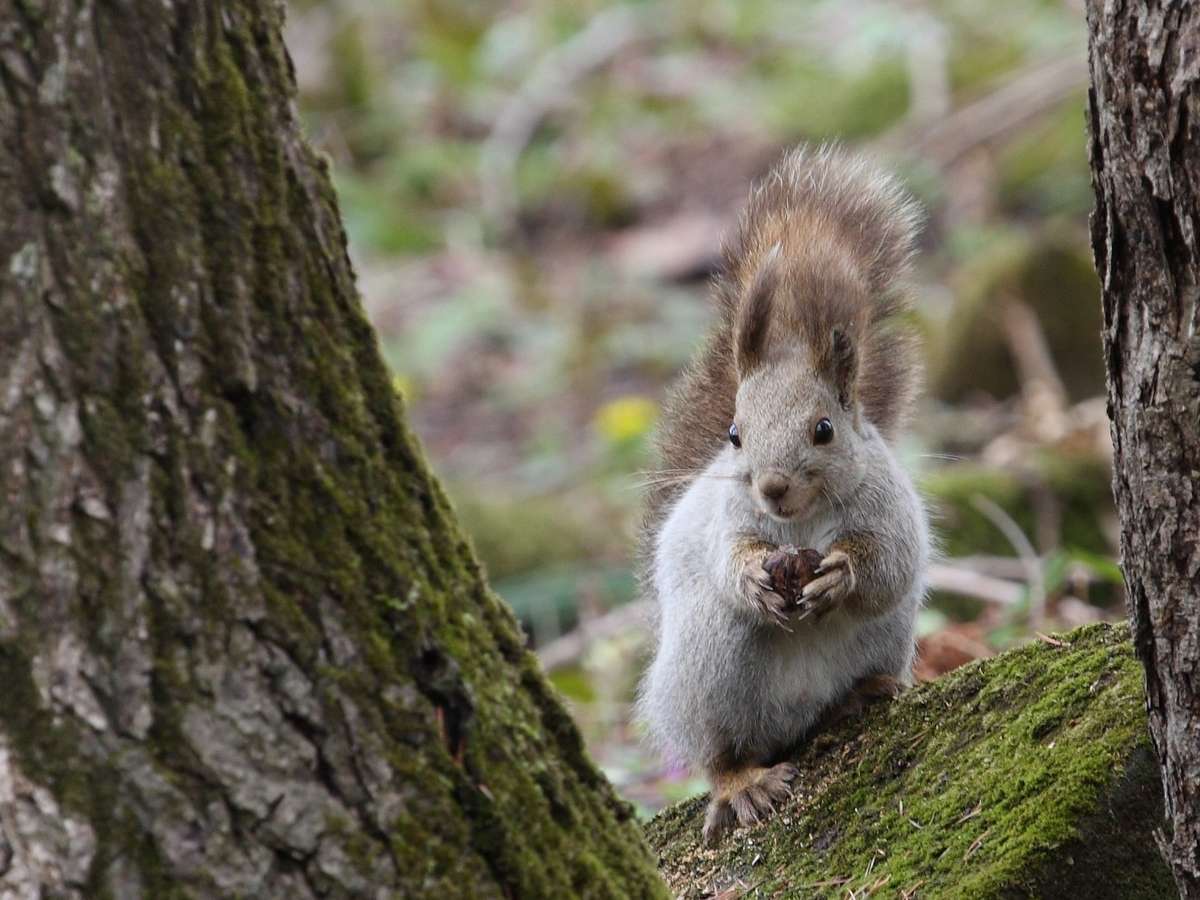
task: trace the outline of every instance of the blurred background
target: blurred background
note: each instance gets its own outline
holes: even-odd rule
[[[1086,81],[1083,3],[1062,1],[674,0],[632,3],[567,0],[336,0],[291,3],[287,36],[296,66],[303,118],[315,144],[331,158],[362,293],[414,425],[500,593],[516,610],[553,680],[569,701],[597,762],[644,815],[703,786],[639,748],[629,704],[648,646],[630,563],[642,480],[655,464],[649,443],[664,389],[695,349],[710,321],[709,286],[721,240],[752,183],[790,143],[836,138],[871,151],[900,173],[930,212],[916,281],[928,362],[927,393],[903,453],[930,502],[945,550],[921,624],[921,679],[1067,626],[1123,615],[1111,500],[1098,293],[1085,227],[1091,200],[1084,115]]]

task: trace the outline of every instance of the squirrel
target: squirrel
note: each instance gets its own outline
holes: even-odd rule
[[[655,654],[639,689],[638,714],[660,750],[705,772],[712,788],[703,834],[710,845],[730,828],[766,819],[789,795],[798,770],[782,758],[821,722],[855,711],[870,697],[893,696],[912,683],[916,614],[923,600],[931,540],[925,507],[891,447],[905,422],[920,376],[916,342],[903,317],[910,304],[905,284],[922,215],[896,179],[837,146],[792,150],[755,188],[732,236],[726,239],[715,287],[720,315],[711,335],[668,396],[656,440],[664,468],[648,492],[642,533],[643,591],[655,599]],[[821,563],[796,597],[771,579],[780,557],[798,547],[818,550]]]

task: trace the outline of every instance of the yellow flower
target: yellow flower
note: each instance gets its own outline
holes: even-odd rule
[[[613,443],[622,443],[641,437],[649,431],[657,419],[658,407],[651,399],[638,396],[625,396],[609,402],[598,409],[594,418],[594,425],[603,436]]]

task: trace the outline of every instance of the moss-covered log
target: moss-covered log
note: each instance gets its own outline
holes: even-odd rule
[[[357,297],[328,172],[297,131],[291,67],[280,37],[282,4],[223,1],[18,0],[0,7],[0,719],[0,895],[27,897],[657,896],[662,891],[637,825],[583,752],[579,736],[526,651],[510,614],[490,592],[410,433]]]
[[[1152,835],[1161,815],[1161,792],[1147,734],[1140,669],[1124,628],[1100,625],[972,664],[814,739],[795,756],[801,770],[795,798],[770,822],[736,831],[714,850],[699,841],[705,799],[690,800],[660,814],[648,828],[669,886],[681,896],[941,898],[1088,898],[1092,900],[1160,900],[1173,896],[1172,877],[1156,850]]]

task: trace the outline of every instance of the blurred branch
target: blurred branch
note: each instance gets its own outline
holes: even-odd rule
[[[1042,627],[1045,611],[1046,594],[1044,577],[1040,558],[1024,532],[1008,513],[992,500],[982,495],[976,495],[971,498],[971,504],[997,527],[1013,547],[1025,566],[1030,596],[1030,621],[1034,628]]]
[[[1009,297],[1002,306],[1002,322],[1016,367],[1021,393],[1021,407],[1024,430],[1042,444],[1053,444],[1061,440],[1068,431],[1067,409],[1068,401],[1067,393],[1054,363],[1046,337],[1036,314],[1026,303]],[[1033,494],[1038,546],[1045,552],[1058,546],[1061,530],[1061,511],[1053,491],[1040,482]]]
[[[946,28],[937,18],[925,10],[910,16],[911,27],[906,44],[906,64],[911,92],[911,99],[905,123],[909,127],[922,129],[946,116],[951,108],[951,90],[949,77]]]
[[[974,148],[1007,136],[1026,123],[1053,109],[1086,87],[1088,74],[1084,57],[1080,54],[1052,60],[1021,70],[993,91],[975,101],[957,109],[938,121],[914,123],[907,120],[877,142],[876,149],[889,154],[908,156],[944,168],[952,166]]]
[[[973,555],[950,560],[949,564],[956,568],[965,569],[1002,580],[1015,581],[1022,581],[1026,575],[1026,569],[1024,563],[1019,559],[1013,557],[985,555]]]
[[[1048,430],[1046,440],[1056,440],[1065,429],[1064,417],[1067,406],[1067,393],[1053,361],[1052,354],[1037,316],[1025,302],[1010,298],[1003,304],[1002,319],[1009,346],[1015,362],[1027,415],[1039,429]]]
[[[1020,601],[1024,588],[1019,584],[956,565],[946,564],[931,564],[927,573],[927,583],[931,590],[956,594],[1002,605],[1014,605]]]
[[[635,43],[653,37],[658,29],[632,7],[621,5],[607,8],[592,18],[583,29],[545,55],[518,89],[501,108],[481,149],[479,175],[483,209],[490,223],[504,234],[513,227],[517,211],[516,170],[519,160],[544,118],[569,100],[577,83],[607,64],[623,50]]]
[[[536,652],[546,672],[552,672],[565,667],[579,660],[593,642],[615,636],[637,628],[644,628],[652,616],[653,606],[652,601],[642,600],[625,604],[582,624],[571,632],[538,648]]]

